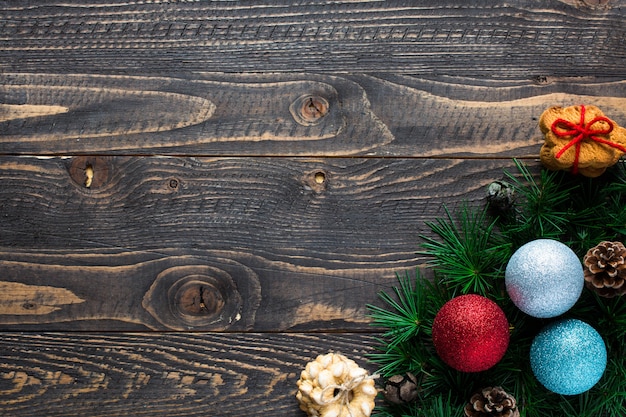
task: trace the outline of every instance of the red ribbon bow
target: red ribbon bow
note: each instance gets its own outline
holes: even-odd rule
[[[612,147],[626,153],[626,147],[621,145],[596,136],[597,135],[607,135],[614,129],[614,125],[612,121],[606,117],[602,116],[595,117],[589,123],[585,124],[585,106],[581,104],[580,117],[580,122],[576,124],[564,119],[560,118],[554,121],[551,127],[551,131],[558,137],[574,137],[555,155],[558,160],[570,147],[575,146],[575,156],[572,171],[575,175],[578,171],[578,165],[581,146],[583,141],[589,139]],[[608,124],[608,128],[602,129],[592,129],[592,125],[602,120]]]

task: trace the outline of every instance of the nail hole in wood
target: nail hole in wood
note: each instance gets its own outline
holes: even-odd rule
[[[319,171],[314,174],[314,179],[315,183],[322,185],[326,180],[326,175],[324,172],[320,171]]]

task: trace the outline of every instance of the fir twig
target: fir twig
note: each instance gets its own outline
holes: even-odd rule
[[[495,221],[488,222],[486,217],[487,213],[486,208],[478,211],[470,207],[465,202],[454,219],[447,207],[443,207],[447,217],[426,223],[441,240],[422,235],[424,250],[418,253],[432,257],[429,263],[441,273],[443,284],[448,286],[452,292],[467,293],[471,292],[485,295],[493,292],[496,287],[495,282],[501,275],[502,269],[510,254],[510,244],[496,238],[494,232]]]
[[[441,416],[459,416],[472,391],[488,386],[499,385],[516,397],[523,417],[559,417],[566,415],[589,417],[623,417],[626,404],[626,298],[605,299],[587,290],[566,316],[578,318],[589,323],[600,333],[607,347],[608,363],[605,373],[596,386],[581,395],[564,397],[550,392],[539,383],[531,371],[528,356],[532,340],[546,322],[523,314],[506,296],[503,288],[504,270],[512,251],[527,242],[539,238],[553,238],[570,245],[581,258],[587,250],[603,240],[623,240],[626,235],[626,164],[620,163],[601,178],[593,179],[574,177],[568,173],[543,170],[536,177],[522,162],[514,161],[519,173],[515,175],[505,172],[516,196],[495,219],[489,219],[487,209],[465,204],[453,212],[444,207],[445,216],[428,224],[435,237],[423,237],[421,254],[429,256],[435,279],[432,283],[418,273],[413,281],[408,273],[398,277],[399,285],[391,294],[380,293],[384,307],[369,306],[375,326],[384,328],[379,352],[370,357],[380,365],[385,377],[410,371],[417,376],[420,386],[418,402],[412,405],[387,405],[381,409],[383,415],[404,417]],[[497,302],[504,310],[511,327],[511,337],[507,353],[497,365],[484,372],[473,374],[459,372],[444,364],[434,351],[431,328],[434,318],[442,305],[452,297],[465,292],[479,293]]]
[[[573,188],[562,187],[562,173],[542,170],[540,175],[541,179],[538,183],[527,167],[518,160],[514,160],[517,169],[521,175],[521,179],[505,170],[504,174],[509,180],[515,192],[519,197],[512,223],[501,225],[503,232],[516,243],[515,248],[524,243],[539,238],[557,238],[563,233],[564,229],[571,217],[569,212],[565,209]]]
[[[393,347],[398,344],[405,342],[418,335],[422,326],[421,320],[422,314],[428,301],[422,291],[415,291],[419,283],[412,284],[410,276],[407,271],[404,276],[396,275],[400,287],[393,288],[396,298],[384,292],[379,293],[380,298],[386,303],[389,309],[384,308],[372,305],[367,306],[371,312],[370,316],[373,320],[372,325],[388,329],[383,336],[388,339],[389,346]],[[418,274],[417,280],[424,279]]]

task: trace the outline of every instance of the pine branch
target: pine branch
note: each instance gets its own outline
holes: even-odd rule
[[[397,345],[417,336],[422,328],[421,318],[426,308],[427,300],[423,291],[418,291],[421,286],[423,278],[418,271],[415,284],[411,283],[410,275],[407,271],[404,276],[396,275],[399,283],[399,287],[394,287],[395,298],[384,292],[380,292],[379,296],[390,308],[389,310],[373,305],[366,305],[371,312],[370,316],[373,320],[372,325],[389,329],[382,335],[389,340],[390,347]]]
[[[384,340],[378,339],[381,344],[379,353],[368,354],[368,358],[379,366],[377,373],[386,378],[396,375],[411,372],[417,375],[421,375],[422,371],[422,364],[425,358],[434,354],[433,351],[425,352],[416,340],[411,343],[402,343],[392,346],[386,344]]]
[[[602,378],[589,392],[575,396],[562,396],[550,392],[539,383],[531,371],[528,354],[534,337],[545,324],[545,320],[535,319],[521,312],[506,295],[503,287],[504,269],[513,250],[535,238],[551,238],[559,240],[573,248],[580,257],[601,240],[623,240],[626,235],[626,164],[620,163],[600,178],[589,179],[572,176],[568,173],[543,170],[536,177],[522,163],[515,161],[519,174],[504,173],[513,189],[511,204],[499,205],[500,213],[493,219],[489,219],[487,208],[471,207],[465,204],[453,213],[444,206],[445,216],[428,224],[435,237],[422,236],[422,255],[427,255],[435,277],[432,283],[417,273],[413,283],[409,274],[398,276],[399,286],[390,293],[380,293],[384,307],[369,306],[374,325],[385,329],[381,339],[379,352],[370,357],[380,365],[384,376],[412,372],[417,376],[420,386],[420,399],[415,405],[383,406],[383,415],[407,417],[438,416],[463,416],[462,409],[473,391],[489,386],[499,385],[516,397],[523,417],[545,417],[569,415],[588,417],[623,417],[626,404],[626,298],[604,299],[585,289],[578,303],[565,315],[586,321],[600,333],[608,349],[608,366]],[[432,323],[441,306],[456,295],[469,292],[479,293],[497,302],[504,311],[511,326],[511,337],[507,353],[497,365],[485,372],[470,374],[457,371],[446,365],[436,354],[432,345]]]
[[[418,375],[422,372],[423,363],[434,354],[430,337],[432,322],[437,311],[449,298],[449,293],[441,291],[438,287],[423,277],[419,270],[416,270],[414,279],[407,270],[404,275],[396,274],[399,286],[393,288],[393,295],[381,291],[378,296],[386,304],[386,308],[373,305],[367,305],[372,319],[372,326],[387,329],[379,340],[381,344],[380,353],[369,354],[370,360],[380,366],[378,372],[386,377],[407,372],[412,372]]]
[[[571,214],[563,207],[566,207],[574,187],[567,188],[562,186],[562,173],[542,170],[540,174],[541,180],[537,182],[526,166],[517,160],[514,160],[517,169],[521,175],[521,179],[505,170],[504,174],[510,181],[515,193],[520,197],[515,210],[515,215],[510,223],[501,225],[502,232],[515,243],[514,247],[519,247],[524,243],[539,238],[559,238],[571,218]]]
[[[494,234],[495,220],[488,223],[486,217],[487,213],[486,209],[478,211],[464,204],[458,213],[455,220],[448,208],[444,207],[446,217],[435,221],[426,223],[441,240],[422,236],[424,250],[417,253],[433,258],[428,263],[439,271],[442,277],[442,283],[450,288],[451,292],[467,293],[471,292],[483,295],[489,294],[497,288],[495,282],[500,276],[506,261],[510,255],[510,244],[497,239]]]

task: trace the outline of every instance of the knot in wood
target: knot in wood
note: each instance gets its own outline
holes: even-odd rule
[[[157,320],[170,329],[177,330],[203,329],[208,330],[225,330],[242,319],[243,299],[231,274],[226,270],[209,265],[187,264],[180,264],[171,266],[159,273],[152,285],[143,297],[142,306]],[[188,259],[180,258],[171,258],[175,260],[184,263]]]
[[[70,176],[75,183],[82,188],[89,189],[97,189],[103,187],[110,179],[110,173],[109,162],[106,157],[92,156],[79,156],[72,159],[69,168],[69,172]]]
[[[179,288],[175,296],[175,302],[181,313],[194,316],[217,315],[223,310],[225,303],[224,297],[219,290],[209,283],[202,281],[191,280],[185,283]]]
[[[328,114],[329,108],[329,102],[323,97],[315,95],[307,95],[299,97],[296,101],[294,101],[290,107],[290,111],[295,121],[302,125],[307,126],[314,125],[320,122],[322,118]]]

